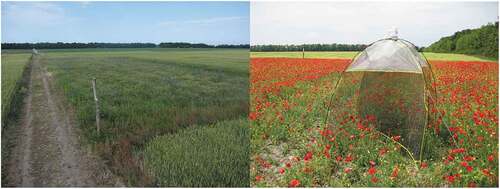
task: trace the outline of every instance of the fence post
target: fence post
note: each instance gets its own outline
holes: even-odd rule
[[[303,46],[302,50],[303,60],[305,57],[305,48]]]
[[[96,124],[98,135],[100,132],[100,123],[99,125],[100,119],[100,113],[99,109],[98,100],[96,92],[96,78],[93,78],[92,80],[92,84],[94,99],[95,103],[96,115]]]

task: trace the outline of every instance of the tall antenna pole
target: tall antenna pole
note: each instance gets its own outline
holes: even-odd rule
[[[393,27],[390,34],[390,38],[395,39],[395,40],[398,39],[398,31],[397,27]]]

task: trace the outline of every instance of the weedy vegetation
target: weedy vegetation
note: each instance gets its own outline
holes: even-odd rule
[[[434,187],[498,186],[498,63],[483,61],[443,61],[441,57],[458,57],[463,55],[456,55],[432,53],[429,57],[436,79],[437,98],[436,109],[430,110],[439,116],[436,124],[428,125],[425,140],[425,153],[421,162],[417,156],[413,160],[399,143],[403,139],[399,136],[383,135],[374,128],[369,117],[358,117],[355,110],[349,107],[328,107],[335,83],[350,60],[346,59],[251,58],[250,111],[249,116],[251,128],[251,186],[283,186],[296,187],[300,186],[363,187],[369,186]],[[439,132],[450,133],[447,137],[438,137]],[[328,53],[322,57],[332,55]],[[326,123],[324,119],[329,115]]]

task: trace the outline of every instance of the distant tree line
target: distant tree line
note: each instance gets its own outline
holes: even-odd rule
[[[153,43],[64,43],[60,42],[54,43],[42,42],[44,43],[2,43],[2,49],[33,49],[31,48],[40,49],[61,49],[82,48],[153,48],[157,46]]]
[[[248,44],[230,45],[232,44],[222,44],[220,45],[216,45],[215,48],[240,48],[249,49],[250,47],[250,45]]]
[[[333,43],[335,44],[315,44],[293,45],[255,45],[251,46],[251,51],[257,52],[274,51],[302,51],[303,49],[306,51],[361,51],[363,50],[368,46],[364,44],[337,44]]]
[[[250,48],[250,44],[229,45],[231,44],[213,45],[209,45],[201,43],[186,43],[182,42],[168,43],[153,44],[155,43],[93,43],[65,43],[61,42],[53,43],[44,42],[42,43],[2,43],[1,46],[2,49],[56,49],[63,49],[86,48],[246,48],[246,49]]]
[[[214,45],[210,45],[202,43],[195,43],[177,42],[169,42],[165,43],[160,43],[158,46],[161,48],[246,48],[246,49],[250,48],[250,45],[248,44],[231,45],[231,44]]]
[[[498,58],[498,28],[498,22],[494,23],[490,23],[479,28],[475,29],[468,29],[456,32],[451,36],[444,37],[439,40],[428,47],[423,50],[429,52],[452,53],[457,53],[473,55],[480,55],[482,56]]]

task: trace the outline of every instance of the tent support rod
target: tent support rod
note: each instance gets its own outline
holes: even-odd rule
[[[361,54],[364,50],[363,51],[359,51],[351,60],[347,65],[342,71],[340,74],[339,78],[334,86],[333,91],[333,93],[331,94],[327,104],[327,112],[326,116],[324,120],[324,125],[326,125],[329,117],[330,111],[330,105],[333,99],[333,97],[335,93],[339,83],[342,78],[342,77],[351,64],[353,60]],[[379,41],[384,40],[382,39],[374,42],[367,46],[367,47]]]

